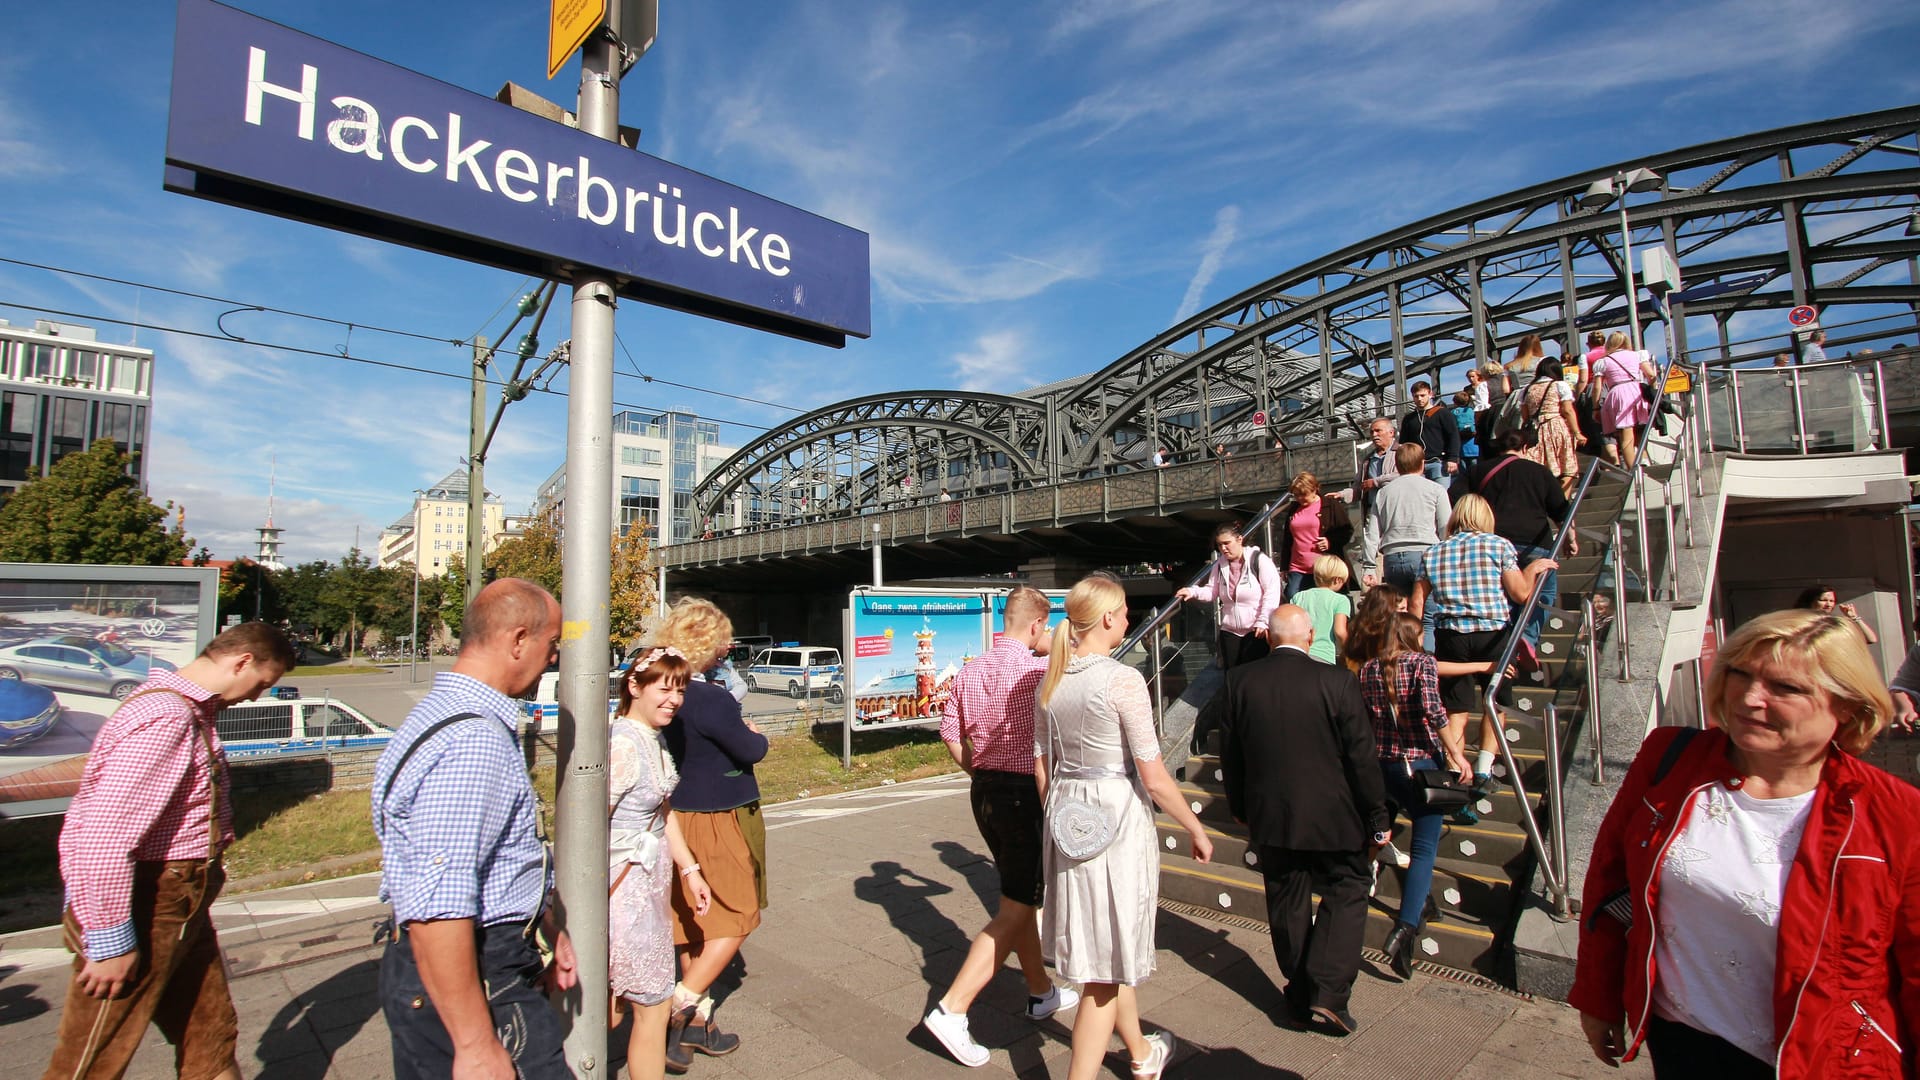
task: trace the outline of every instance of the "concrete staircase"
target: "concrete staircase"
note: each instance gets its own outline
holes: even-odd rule
[[[1521,815],[1539,815],[1546,784],[1544,713],[1551,702],[1557,720],[1564,768],[1584,723],[1588,696],[1581,597],[1612,586],[1611,526],[1631,494],[1624,478],[1604,470],[1593,482],[1577,516],[1582,554],[1561,560],[1560,608],[1549,609],[1540,647],[1541,670],[1515,684],[1503,713],[1526,795],[1524,802],[1504,783],[1477,804],[1479,821],[1468,825],[1450,817],[1443,831],[1427,917],[1418,940],[1417,959],[1511,983],[1513,978],[1512,937],[1535,867]],[[1204,912],[1265,921],[1264,889],[1256,850],[1250,847],[1245,827],[1231,820],[1214,744],[1187,761],[1180,790],[1214,839],[1214,860],[1202,866],[1185,855],[1184,831],[1161,815],[1161,897]],[[1386,862],[1379,867],[1369,911],[1367,946],[1381,948],[1399,909],[1404,871]],[[1394,822],[1395,846],[1404,853],[1409,847],[1409,824],[1402,817]],[[1193,690],[1218,688],[1218,680],[1193,680],[1181,708],[1196,709]],[[1637,540],[1629,529],[1622,535],[1630,564],[1638,564]],[[1188,719],[1184,732],[1168,724],[1169,743],[1187,746]],[[1640,596],[1638,574],[1627,576],[1630,603]],[[1467,728],[1470,746],[1477,738],[1477,721]],[[1495,775],[1506,772],[1496,758]]]

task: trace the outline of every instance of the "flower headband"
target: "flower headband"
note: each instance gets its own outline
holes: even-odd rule
[[[628,677],[636,676],[648,666],[666,656],[670,656],[686,661],[685,654],[673,646],[657,646],[649,649],[635,658],[628,670]]]

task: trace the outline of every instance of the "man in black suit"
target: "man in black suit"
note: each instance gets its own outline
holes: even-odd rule
[[[1281,605],[1268,623],[1275,650],[1267,657],[1230,671],[1222,693],[1225,733],[1221,764],[1233,818],[1248,824],[1264,879],[1269,921],[1289,1011],[1297,1022],[1318,1018],[1345,1035],[1358,1027],[1347,1006],[1358,969],[1367,913],[1370,857],[1390,839],[1391,824],[1371,725],[1356,678],[1342,666],[1317,662],[1306,655],[1314,637],[1311,617],[1299,606]],[[1311,905],[1315,890],[1322,896],[1316,919]]]

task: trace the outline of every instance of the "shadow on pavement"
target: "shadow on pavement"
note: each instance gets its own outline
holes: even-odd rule
[[[1253,1058],[1241,1050],[1229,1047],[1211,1048],[1188,1045],[1193,1054],[1183,1057],[1166,1072],[1168,1080],[1191,1078],[1195,1080],[1304,1080],[1301,1073],[1265,1064]]]
[[[49,1011],[51,1005],[36,994],[37,986],[17,984],[10,986],[0,985],[0,1026],[13,1024],[39,1016]],[[0,966],[0,983],[21,970],[17,965]],[[53,986],[57,987],[62,984],[56,981]]]
[[[267,1062],[256,1075],[256,1080],[305,1080],[313,1061],[309,1051],[317,1045],[334,1048],[346,1044],[379,1011],[378,960],[368,959],[338,972],[294,997],[268,1021],[256,1047],[256,1059]]]

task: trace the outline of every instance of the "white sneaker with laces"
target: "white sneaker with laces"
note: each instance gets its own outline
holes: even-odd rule
[[[1044,998],[1029,996],[1025,1013],[1028,1019],[1034,1021],[1043,1021],[1057,1013],[1071,1010],[1080,1002],[1080,993],[1071,987],[1054,986]]]
[[[990,1058],[990,1052],[971,1038],[968,1019],[965,1014],[951,1014],[941,1005],[937,1003],[923,1020],[923,1024],[953,1056],[957,1061],[966,1066],[976,1068],[987,1064]]]
[[[1151,1047],[1146,1060],[1131,1062],[1133,1077],[1137,1080],[1160,1080],[1175,1050],[1176,1041],[1170,1032],[1159,1031],[1144,1037]]]

